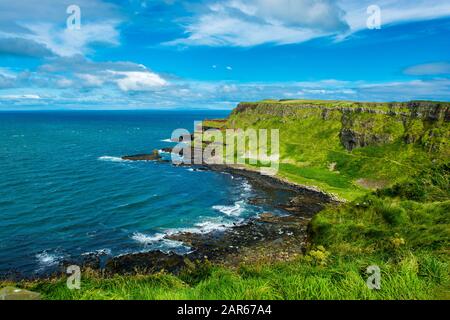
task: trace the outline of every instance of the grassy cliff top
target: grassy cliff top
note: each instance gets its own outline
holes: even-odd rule
[[[341,109],[345,108],[350,109],[360,109],[390,112],[402,112],[406,113],[417,112],[437,112],[445,114],[448,120],[450,116],[450,102],[432,101],[422,101],[420,100],[404,102],[362,102],[338,100],[323,100],[289,99],[274,100],[272,99],[263,100],[254,102],[241,102],[232,113],[239,113],[249,108],[255,108],[259,106],[274,107],[282,107],[286,108],[299,107],[308,108],[312,107]]]
[[[391,185],[434,165],[444,162],[450,158],[450,102],[425,101],[391,102],[382,103],[323,100],[264,100],[255,102],[242,102],[233,111],[226,121],[206,121],[205,126],[221,129],[233,128],[248,129],[280,129],[280,166],[279,175],[293,182],[316,187],[349,200],[376,189]]]
[[[362,102],[346,100],[327,100],[305,99],[265,99],[263,100],[250,102],[246,101],[239,103],[242,104],[271,104],[288,105],[311,106],[340,107],[338,106],[347,107],[390,107],[394,106],[407,108],[415,106],[427,107],[440,106],[450,106],[450,102],[441,101],[421,100],[415,100],[403,102]]]

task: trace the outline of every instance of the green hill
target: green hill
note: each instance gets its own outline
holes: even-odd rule
[[[233,128],[280,129],[280,166],[279,175],[301,184],[316,186],[350,200],[365,193],[370,189],[385,187],[415,175],[422,170],[442,163],[450,159],[450,102],[438,102],[416,101],[404,103],[363,103],[340,101],[285,100],[279,101],[265,100],[260,102],[239,104],[225,123],[221,122],[207,121],[204,125],[224,128]]]

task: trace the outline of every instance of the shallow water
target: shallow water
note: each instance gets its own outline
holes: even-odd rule
[[[180,243],[164,239],[165,234],[183,231],[204,232],[226,228],[272,208],[250,205],[247,200],[259,195],[245,179],[222,173],[201,171],[154,162],[139,162],[121,161],[120,156],[128,154],[149,153],[153,150],[173,145],[168,139],[175,128],[193,129],[194,121],[206,118],[225,117],[228,113],[216,111],[195,112],[167,111],[129,111],[125,112],[101,111],[67,111],[63,112],[0,112],[0,274],[5,274],[13,270],[25,275],[46,272],[57,266],[59,262],[93,252],[107,256],[158,249],[183,253],[191,249]]]

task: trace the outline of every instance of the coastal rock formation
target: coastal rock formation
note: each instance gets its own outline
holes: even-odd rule
[[[299,121],[304,123],[308,120],[318,126],[336,129],[343,147],[348,151],[369,146],[377,146],[400,141],[408,144],[417,143],[431,152],[440,152],[445,147],[445,140],[448,136],[450,117],[450,103],[446,102],[420,101],[415,101],[400,103],[372,103],[341,101],[327,101],[313,100],[309,101],[295,100],[265,100],[260,102],[248,103],[240,103],[230,116],[229,125],[234,128],[238,121],[240,126],[243,121],[250,126],[258,121],[279,119],[283,124],[288,120],[292,122]]]
[[[356,148],[382,144],[389,142],[390,138],[388,135],[380,135],[374,134],[360,133],[348,128],[343,128],[340,133],[340,139],[343,146],[349,151],[351,151]]]
[[[160,160],[161,158],[161,157],[158,150],[152,150],[154,151],[150,154],[141,154],[125,156],[122,157],[123,160],[136,161],[151,161]]]

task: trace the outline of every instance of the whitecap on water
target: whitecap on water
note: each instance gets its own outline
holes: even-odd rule
[[[90,255],[96,255],[100,256],[111,255],[112,252],[111,249],[105,248],[107,249],[100,249],[93,251],[82,253],[83,256]]]
[[[102,156],[97,159],[101,161],[118,162],[124,162],[127,160],[123,160],[123,159],[119,157],[107,156]]]
[[[244,190],[245,191],[250,192],[248,191],[252,191],[252,187],[249,182],[245,181],[244,181],[242,185]]]
[[[163,240],[165,236],[165,234],[159,233],[152,236],[146,235],[142,233],[138,232],[134,232],[131,238],[137,242],[143,244],[147,245],[159,241]]]
[[[47,251],[43,251],[43,252],[36,254],[35,256],[38,262],[40,271],[46,268],[54,266],[58,264],[63,258],[61,255],[48,253]]]
[[[216,205],[212,207],[215,210],[219,211],[228,216],[238,216],[242,214],[240,213],[243,213],[245,209],[243,201],[237,201],[239,202],[235,202],[235,204],[231,206],[220,205]]]
[[[164,238],[169,234],[158,233],[152,236],[146,235],[139,232],[134,232],[131,238],[137,242],[146,246],[150,246],[153,249],[158,249],[164,252],[173,251],[182,253],[186,253],[190,251],[190,247],[186,246],[183,242]]]

